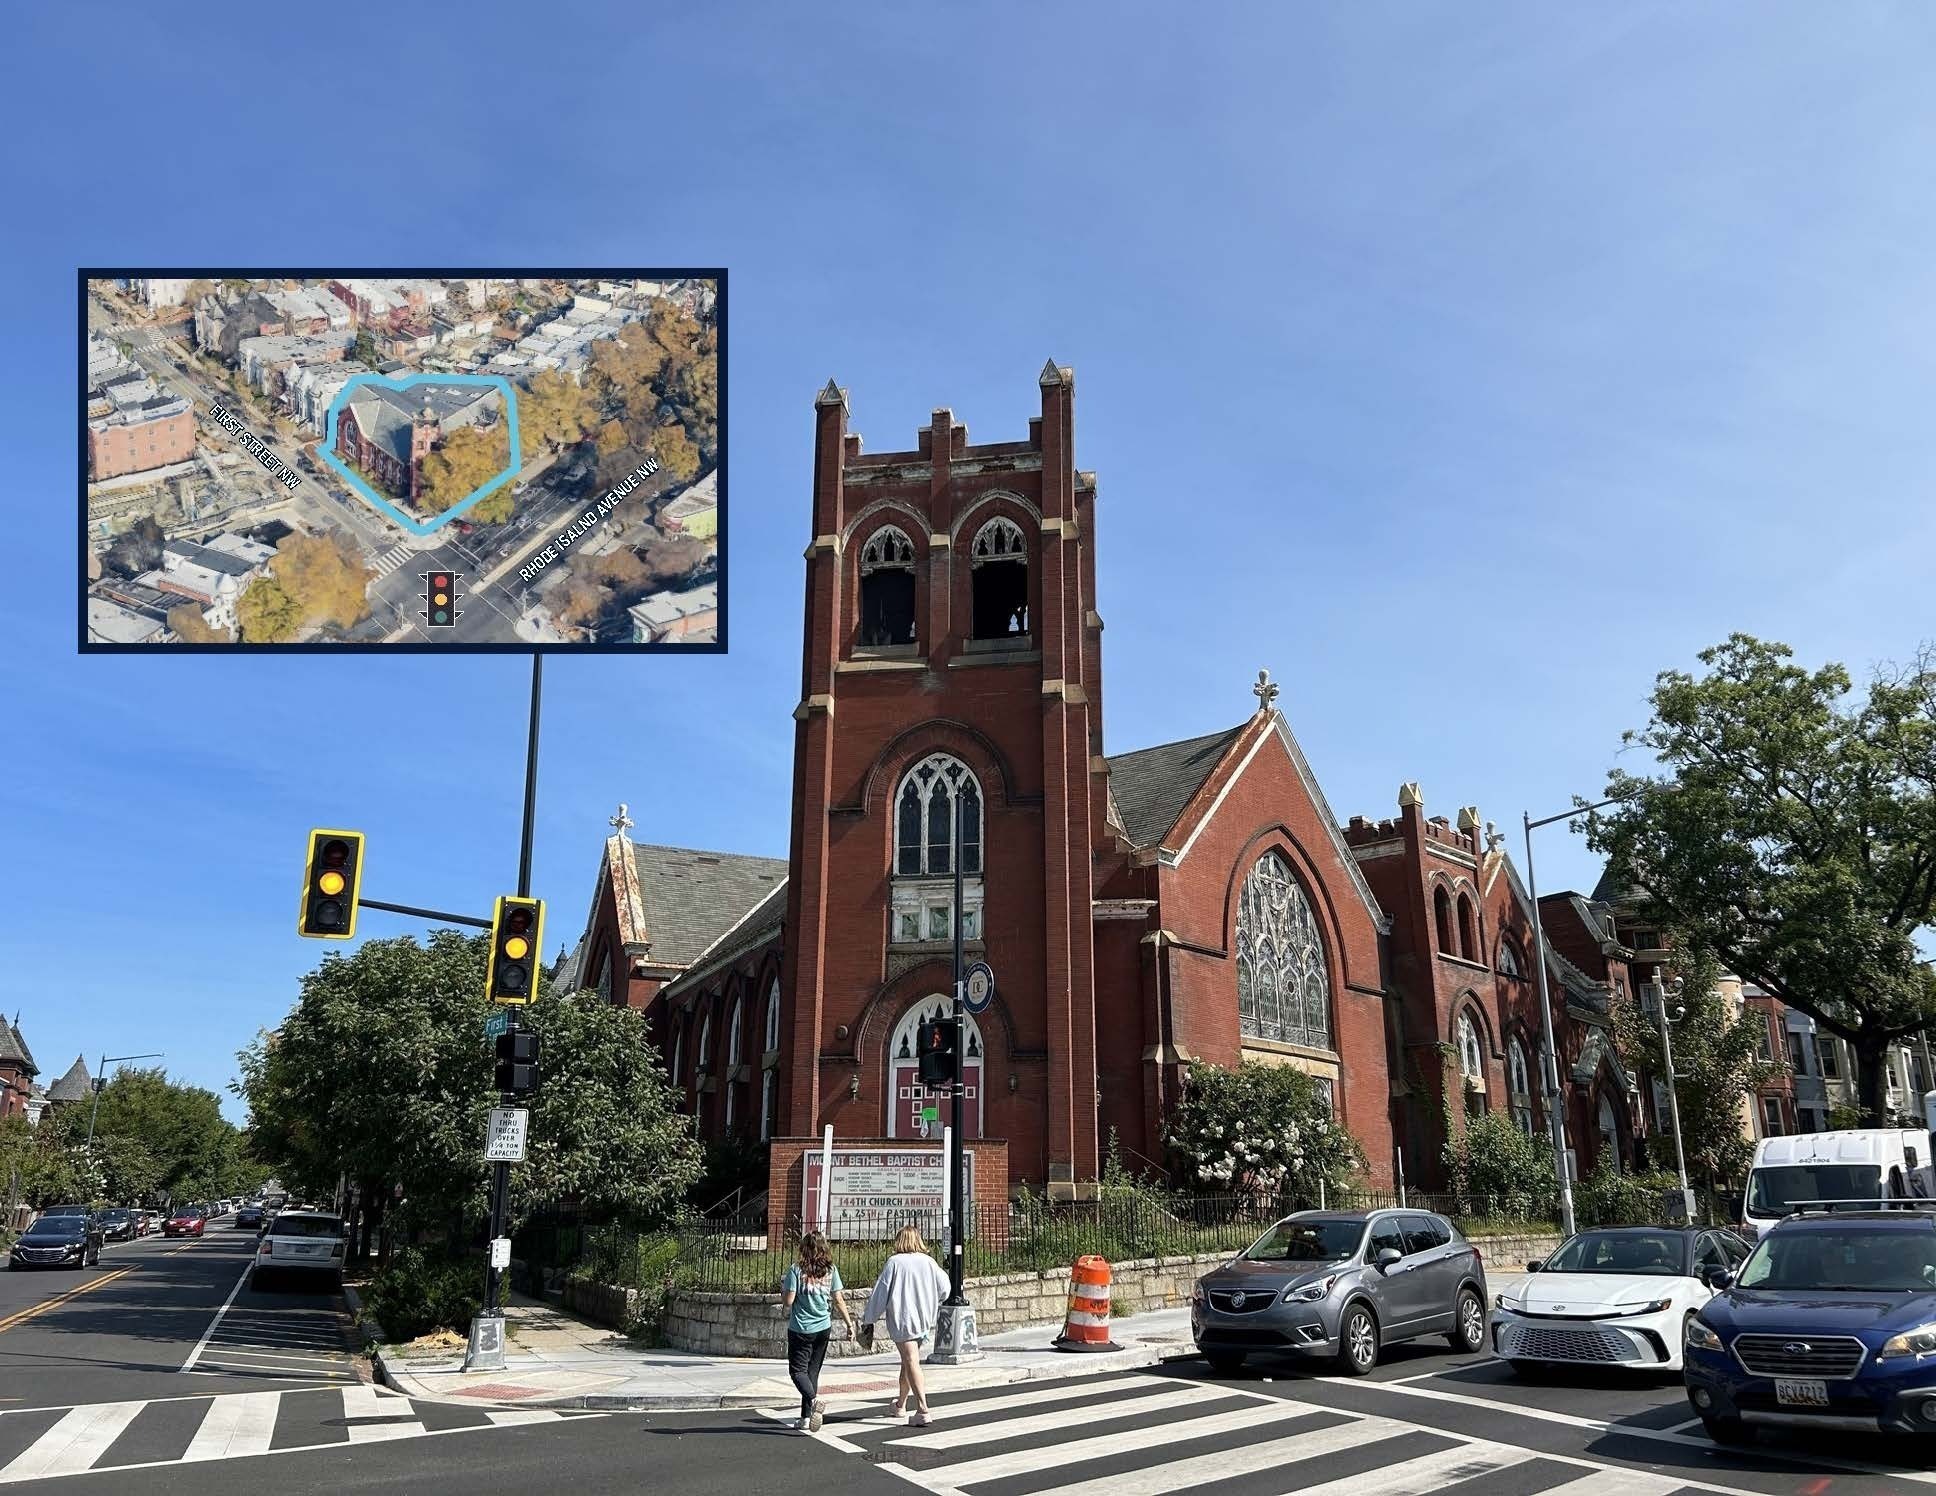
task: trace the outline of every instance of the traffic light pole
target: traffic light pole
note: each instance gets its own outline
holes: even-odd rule
[[[965,1045],[963,931],[964,891],[962,798],[958,793],[954,800],[952,833],[953,889],[952,930],[953,999],[952,1008],[954,1067],[949,1157],[943,1162],[949,1173],[949,1295],[939,1310],[930,1362],[947,1365],[980,1359],[974,1311],[964,1292],[964,1249],[966,1216],[970,1208],[964,1142],[964,1101],[967,1053]]]
[[[519,898],[529,898],[530,892],[542,682],[542,654],[533,653],[517,893]],[[487,1269],[486,1299],[483,1310],[473,1328],[465,1370],[504,1368],[502,1318],[503,1272],[492,1258]],[[510,1163],[500,1161],[493,1164],[489,1237],[493,1246],[506,1232]],[[508,1032],[517,1033],[522,1027],[517,1007],[511,1006],[506,1013]],[[514,1098],[500,1092],[499,1105],[512,1105]],[[481,1332],[484,1321],[496,1322]],[[535,976],[530,996],[536,997]]]

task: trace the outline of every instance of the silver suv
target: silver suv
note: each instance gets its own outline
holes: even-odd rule
[[[1486,1347],[1486,1286],[1481,1255],[1446,1218],[1429,1212],[1390,1209],[1365,1212],[1305,1211],[1279,1221],[1244,1253],[1199,1279],[1192,1296],[1192,1327],[1195,1344],[1215,1371],[1226,1374],[1239,1370],[1249,1355],[1263,1353],[1331,1361],[1348,1374],[1362,1376],[1374,1369],[1382,1346],[1431,1334],[1446,1334],[1455,1350],[1475,1355]]]

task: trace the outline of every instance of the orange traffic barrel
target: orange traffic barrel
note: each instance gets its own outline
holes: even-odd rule
[[[1055,1349],[1066,1351],[1105,1351],[1122,1349],[1110,1337],[1110,1309],[1112,1274],[1109,1262],[1101,1256],[1086,1255],[1076,1259],[1072,1267],[1068,1305],[1064,1329],[1052,1344]]]

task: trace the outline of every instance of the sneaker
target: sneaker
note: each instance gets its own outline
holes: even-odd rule
[[[811,1414],[806,1425],[809,1432],[817,1432],[822,1428],[824,1412],[824,1401],[818,1399],[813,1403]]]
[[[917,1409],[909,1415],[908,1422],[910,1426],[919,1427],[926,1427],[931,1421],[929,1412]]]
[[[791,1422],[795,1431],[803,1434],[809,1432],[809,1420],[805,1418],[797,1418]]]

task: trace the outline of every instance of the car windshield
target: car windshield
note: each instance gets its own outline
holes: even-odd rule
[[[84,1217],[90,1213],[88,1207],[82,1206],[57,1206],[50,1208],[43,1214],[47,1217]]]
[[[277,1218],[271,1233],[274,1237],[336,1237],[342,1234],[342,1224],[337,1218],[321,1216],[304,1216],[284,1214]]]
[[[174,1218],[180,1220],[203,1219],[203,1212],[195,1208],[189,1208],[175,1212]]]
[[[70,1239],[82,1235],[85,1229],[85,1222],[81,1217],[44,1217],[31,1224],[23,1234],[23,1239],[42,1239],[49,1238]]]
[[[1873,1165],[1837,1165],[1819,1164],[1756,1168],[1751,1171],[1747,1197],[1747,1213],[1761,1217],[1780,1216],[1792,1212],[1799,1204],[1819,1202],[1863,1202],[1871,1204],[1880,1198],[1880,1169]]]
[[[1362,1220],[1342,1219],[1310,1219],[1280,1221],[1244,1254],[1248,1260],[1318,1264],[1341,1261],[1354,1255],[1364,1235],[1365,1224]]]
[[[1735,1285],[1743,1289],[1920,1293],[1936,1290],[1936,1232],[1922,1225],[1912,1228],[1838,1226],[1835,1230],[1814,1229],[1777,1231],[1763,1238],[1738,1275]]]
[[[1633,1231],[1587,1231],[1574,1236],[1544,1264],[1543,1272],[1643,1275],[1672,1275],[1684,1273],[1684,1241],[1677,1233]]]

